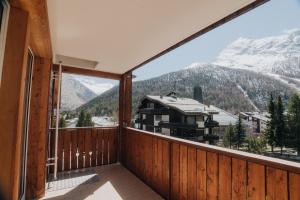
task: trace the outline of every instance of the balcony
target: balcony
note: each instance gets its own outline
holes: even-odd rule
[[[229,2],[199,1],[184,4],[177,1],[145,2],[147,1],[130,2],[92,1],[88,4],[81,1],[72,1],[72,5],[66,1],[54,0],[44,1],[40,0],[32,1],[15,0],[11,2],[1,79],[0,96],[0,135],[0,199],[16,200],[21,199],[50,199],[179,199],[239,199],[300,199],[300,164],[199,143],[130,128],[132,112],[132,70],[137,68],[206,32],[266,2],[266,0],[246,1],[233,0]],[[108,78],[119,81],[119,127],[103,127],[56,129],[58,137],[54,138],[54,130],[49,128],[50,105],[55,99],[59,101],[59,89],[52,94],[49,81],[55,70],[58,78],[62,72]],[[57,160],[58,179],[54,179],[53,160]],[[161,123],[164,127],[181,126],[180,124]],[[199,124],[192,124],[181,128],[197,128]],[[92,12],[78,12],[90,9],[97,9]],[[53,88],[60,88],[58,79]],[[29,52],[35,55],[34,59],[30,60]],[[157,113],[167,113],[166,110],[157,110]],[[77,16],[77,21],[67,16]],[[150,9],[158,11],[154,16]],[[60,56],[66,63],[56,59]],[[56,102],[58,112],[60,103]],[[50,31],[54,42],[50,40]],[[100,25],[95,26],[93,21]]]
[[[121,143],[118,139],[118,127],[111,128],[93,128],[59,129],[59,178],[55,181],[51,180],[51,171],[48,175],[49,181],[47,185],[46,196],[42,199],[76,199],[105,197],[115,199],[217,199],[289,199],[297,199],[300,194],[298,188],[300,183],[299,164],[247,153],[222,148],[185,140],[130,128],[123,128]],[[121,165],[117,163],[119,156]]]
[[[198,128],[198,124],[195,123],[195,124],[178,123],[167,122],[161,121],[157,124],[160,126],[164,128],[172,128],[170,127],[182,128],[189,129],[187,128],[194,129]]]

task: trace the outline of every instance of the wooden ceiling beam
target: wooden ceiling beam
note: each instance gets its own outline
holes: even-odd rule
[[[108,72],[106,72],[95,70],[86,69],[77,67],[67,66],[63,65],[62,67],[62,71],[63,73],[67,73],[79,75],[91,76],[101,78],[105,78],[109,79],[120,80],[122,75],[121,74],[117,74]],[[56,64],[53,65],[53,70],[58,70],[58,65]]]

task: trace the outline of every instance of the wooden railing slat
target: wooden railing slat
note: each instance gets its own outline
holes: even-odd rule
[[[290,199],[293,200],[299,200],[300,198],[300,174],[290,173],[289,174],[289,181],[290,191],[289,189],[290,193]]]
[[[210,152],[207,152],[207,199],[218,199],[218,154]]]
[[[57,162],[57,170],[58,172],[62,171],[63,154],[63,147],[64,139],[63,135],[64,133],[64,129],[62,133],[63,134],[58,134],[58,142],[57,157],[58,157]]]
[[[180,199],[185,200],[183,199],[187,199],[187,192],[188,194],[187,185],[188,182],[187,177],[187,158],[188,157],[187,150],[187,146],[183,145],[180,145],[180,180],[179,178],[180,182]]]
[[[172,169],[171,170],[171,183],[172,181],[171,188],[171,195],[170,193],[171,198],[176,200],[181,198],[179,198],[180,196],[180,145],[175,143],[174,142],[171,146],[172,155],[171,162]]]
[[[232,185],[231,180],[232,176],[231,171],[231,158],[227,156],[221,155],[219,155],[219,167],[218,165],[219,171],[219,182],[218,187],[219,189],[218,194],[219,200],[226,200],[231,199]]]
[[[248,163],[248,176],[247,195],[247,199],[249,200],[264,199],[266,194],[265,193],[265,166],[253,163]]]
[[[77,143],[77,130],[72,130],[71,133],[71,145],[72,151],[71,149],[72,153],[71,155],[72,159],[71,164],[72,170],[78,169],[77,168],[77,158],[76,156],[78,144]]]
[[[65,131],[64,134],[64,147],[63,145],[64,151],[64,170],[70,170],[70,158],[71,142],[71,132],[69,131]]]
[[[96,160],[97,152],[96,154],[97,148],[96,150],[97,142],[97,129],[92,129],[91,141],[92,151],[92,166],[95,167],[96,165]]]
[[[197,149],[197,185],[196,184],[197,190],[197,199],[206,199],[207,193],[206,187],[206,183],[207,175],[206,177],[207,171],[207,167],[206,163],[207,159],[206,158],[206,152],[199,149]]]
[[[232,199],[237,200],[241,200],[246,199],[246,188],[247,178],[246,169],[247,171],[246,165],[246,161],[233,158],[232,161]]]
[[[195,148],[189,147],[188,148],[188,199],[191,200],[196,200],[197,198],[197,189],[196,191],[197,179],[196,173],[197,167],[197,153]]]

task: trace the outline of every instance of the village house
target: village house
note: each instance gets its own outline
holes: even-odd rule
[[[240,112],[240,114],[247,128],[247,133],[253,135],[253,134],[255,135],[262,134],[264,131],[268,122],[267,113],[253,112]]]
[[[177,97],[175,92],[172,92],[166,96],[154,96],[148,95],[143,98],[137,112],[138,113],[137,118],[135,121],[137,128],[144,130],[183,138],[187,138],[198,141],[202,141],[204,134],[209,134],[209,128],[217,127],[218,123],[213,120],[213,116],[219,112],[193,99]]]

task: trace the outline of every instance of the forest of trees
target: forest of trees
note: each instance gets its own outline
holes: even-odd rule
[[[89,127],[94,126],[94,124],[92,120],[92,117],[90,113],[86,112],[83,110],[80,111],[80,112],[76,126],[77,127]]]
[[[231,123],[229,126],[226,130],[223,141],[223,143],[225,147],[234,148],[240,149],[245,142],[246,134],[246,132],[242,122],[241,116],[239,115],[238,119],[234,127]]]
[[[246,136],[242,121],[240,117],[238,119],[235,126],[231,125],[227,128],[224,137],[223,141],[223,145],[226,147],[239,149],[244,146],[247,151],[255,153],[261,153],[265,151],[269,147],[273,153],[275,148],[279,148],[282,155],[283,153],[283,148],[291,148],[297,151],[297,155],[300,156],[300,98],[298,94],[294,94],[289,100],[287,105],[284,105],[280,94],[275,100],[271,94],[268,105],[268,120],[266,128],[261,136],[257,137],[253,136]]]

